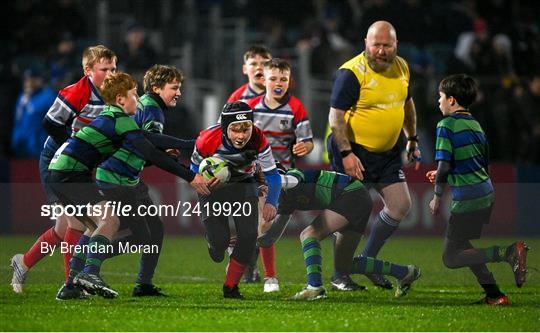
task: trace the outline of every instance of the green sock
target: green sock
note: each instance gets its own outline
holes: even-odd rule
[[[498,262],[505,261],[506,257],[507,247],[495,246],[491,246],[493,247],[486,248],[486,255],[489,262]]]
[[[90,238],[89,245],[89,254],[88,252],[84,270],[85,273],[99,275],[102,262],[108,257],[108,253],[110,253],[110,240],[105,237],[101,235],[97,235]]]

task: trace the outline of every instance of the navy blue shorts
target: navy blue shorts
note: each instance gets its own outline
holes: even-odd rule
[[[446,238],[454,240],[464,240],[479,239],[484,225],[489,223],[492,210],[492,205],[486,208],[474,211],[462,213],[452,213],[449,220],[446,231]]]
[[[90,172],[65,172],[54,170],[50,172],[49,179],[51,188],[60,200],[59,200],[63,205],[86,206],[87,204],[94,205],[102,201],[107,200],[102,193],[94,181]]]
[[[365,170],[363,173],[364,178],[362,182],[368,189],[372,187],[377,189],[381,189],[391,184],[406,181],[404,173],[402,169],[402,163],[400,153],[400,145],[396,144],[390,151],[379,153],[369,152],[360,145],[351,142],[351,149],[356,156],[360,159]],[[328,155],[332,169],[338,172],[345,173],[340,152],[334,139],[333,133],[327,138]]]
[[[58,197],[51,188],[49,179],[50,177],[50,173],[48,169],[50,163],[56,151],[59,147],[54,140],[50,137],[48,137],[45,143],[39,159],[39,170],[41,182],[46,194],[47,200],[50,204],[60,203],[60,201]]]

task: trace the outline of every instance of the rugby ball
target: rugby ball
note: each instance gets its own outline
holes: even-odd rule
[[[203,175],[205,179],[209,180],[215,177],[219,179],[221,183],[225,183],[229,181],[231,174],[227,162],[219,157],[214,155],[210,157],[205,158],[201,163],[199,167],[199,173]]]

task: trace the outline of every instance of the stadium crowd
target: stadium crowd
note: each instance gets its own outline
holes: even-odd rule
[[[199,37],[207,30],[205,18],[214,6],[219,6],[224,18],[247,18],[248,43],[261,42],[274,53],[286,58],[301,48],[311,53],[311,75],[315,78],[331,81],[336,68],[363,48],[363,33],[370,23],[380,19],[391,21],[399,32],[398,54],[409,61],[412,78],[412,91],[418,110],[418,125],[426,147],[434,142],[434,125],[439,116],[436,111],[436,84],[444,75],[461,72],[470,74],[479,79],[481,92],[475,111],[490,140],[490,155],[492,160],[533,164],[540,164],[540,23],[540,5],[535,1],[481,1],[477,0],[433,1],[410,0],[320,1],[305,1],[293,2],[285,1],[212,1],[196,2],[194,12],[199,20],[195,23],[196,32],[186,30],[179,21],[171,25],[171,31],[155,31],[163,42],[174,39],[176,45],[184,40],[194,41],[194,50],[202,50],[207,39]],[[80,72],[79,55],[84,47],[98,43],[97,30],[93,28],[98,14],[95,2],[82,0],[28,1],[18,0],[5,5],[3,23],[17,22],[17,29],[2,29],[4,45],[0,52],[3,64],[0,68],[0,101],[3,112],[0,121],[0,157],[38,157],[42,136],[41,121],[47,109],[46,105],[58,89],[76,81]],[[126,20],[121,29],[111,29],[110,47],[119,54],[119,69],[138,75],[155,63],[167,63],[171,56],[167,46],[149,42],[149,27],[164,26],[159,23],[162,13],[148,10],[153,7],[152,1],[140,1],[134,6],[112,2],[108,2],[111,12],[119,14],[117,20]],[[194,76],[208,78],[208,56],[194,58]],[[36,133],[37,142],[29,143],[20,139],[21,132]],[[192,129],[179,126],[172,127],[172,133],[191,133]],[[187,5],[183,2],[171,4],[173,10],[183,10]],[[184,110],[179,117],[189,117],[195,110]],[[300,17],[289,13],[302,13]]]

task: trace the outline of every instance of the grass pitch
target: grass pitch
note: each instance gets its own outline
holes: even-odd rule
[[[392,238],[381,251],[380,257],[398,263],[418,265],[422,270],[422,277],[413,286],[408,295],[399,299],[393,298],[393,291],[373,289],[364,277],[355,276],[355,281],[368,286],[368,291],[344,292],[328,291],[328,299],[310,302],[290,301],[286,299],[302,288],[305,282],[305,272],[299,241],[295,238],[283,238],[277,245],[277,266],[281,289],[279,293],[263,294],[261,284],[239,285],[246,300],[223,300],[221,291],[226,263],[218,264],[211,262],[202,237],[185,238],[167,237],[154,281],[170,297],[164,298],[134,298],[130,296],[138,267],[139,255],[124,255],[107,261],[102,268],[103,278],[120,292],[120,298],[108,301],[95,296],[86,301],[55,301],[55,295],[63,280],[62,258],[58,253],[41,261],[31,271],[23,294],[14,294],[9,284],[12,272],[9,266],[10,256],[25,249],[35,240],[31,237],[0,237],[0,331],[7,331],[439,331],[540,331],[540,279],[537,272],[531,270],[527,283],[520,290],[516,287],[508,264],[503,263],[490,265],[501,288],[510,298],[510,306],[502,307],[470,304],[484,296],[471,273],[467,269],[449,270],[441,262],[442,238]],[[331,272],[332,262],[331,241],[322,241],[324,281],[328,282]],[[540,251],[540,239],[528,239],[528,243],[532,249],[528,258],[529,267],[540,267],[536,251]],[[514,239],[492,239],[473,242],[476,246],[507,245]]]

